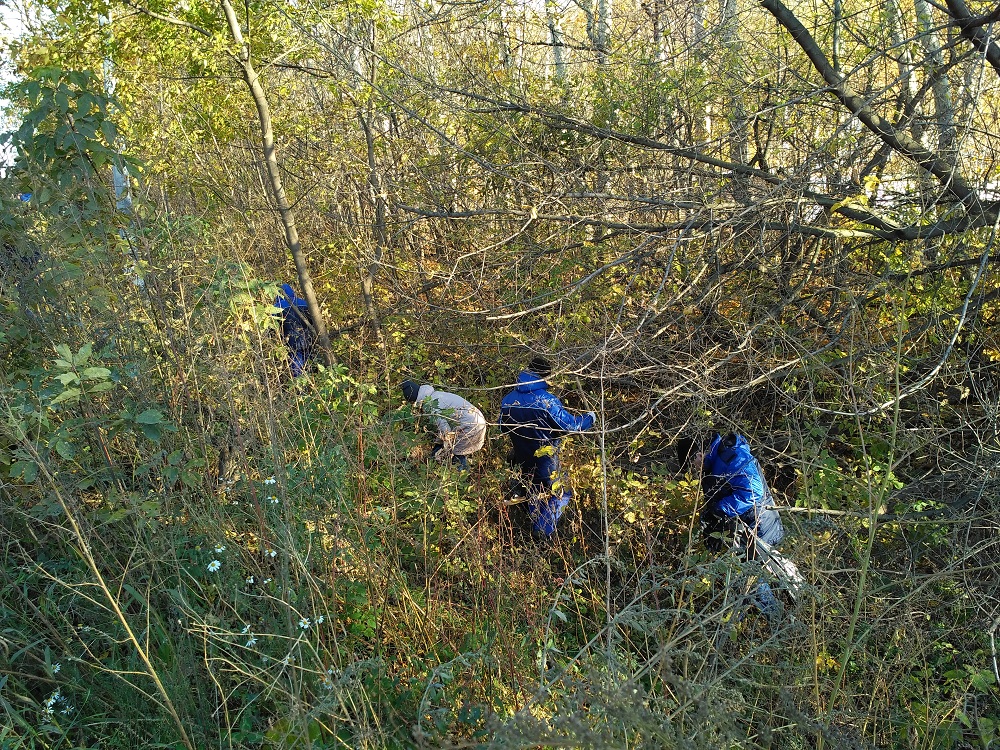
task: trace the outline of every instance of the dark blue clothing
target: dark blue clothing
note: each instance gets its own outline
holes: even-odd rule
[[[580,417],[574,416],[564,408],[560,400],[547,390],[548,384],[537,375],[528,371],[519,373],[517,387],[502,400],[499,421],[501,433],[540,443],[550,443],[561,433],[586,431],[592,427],[596,417],[592,412]]]
[[[741,516],[758,508],[772,504],[773,500],[758,462],[752,454],[745,437],[731,433],[725,437],[715,434],[705,455],[702,471],[702,483],[707,507],[714,513],[731,517]]]
[[[561,474],[557,443],[553,446],[551,456],[546,448],[541,448],[542,454],[537,456],[535,451],[525,453],[519,450],[524,448],[526,441],[515,442],[514,459],[529,481],[529,508],[535,532],[547,536],[553,534],[558,521],[572,497],[572,493],[565,485],[565,477]]]
[[[306,300],[298,297],[291,286],[287,283],[282,285],[281,291],[273,303],[281,312],[281,326],[282,336],[289,351],[289,363],[293,376],[298,376],[304,372],[308,363],[312,356],[316,338],[311,317]]]
[[[502,400],[499,421],[501,433],[509,435],[512,442],[514,460],[530,480],[529,504],[535,532],[548,536],[554,532],[558,521],[572,496],[560,471],[558,452],[560,443],[560,436],[567,432],[581,432],[591,428],[596,420],[593,412],[578,418],[568,412],[557,397],[550,393],[544,380],[534,373],[525,370],[518,377],[518,386]],[[539,497],[543,492],[549,496]]]
[[[725,437],[715,434],[706,452],[702,469],[702,486],[705,502],[701,512],[701,522],[709,549],[720,550],[723,546],[723,539],[732,539],[732,549],[743,550],[745,560],[768,559],[758,547],[758,541],[768,546],[763,549],[778,545],[784,539],[784,532],[778,512],[772,506],[774,502],[760,466],[743,436],[731,433]],[[751,596],[756,606],[773,624],[780,615],[781,606],[766,581],[760,581]]]
[[[708,534],[721,533],[735,534],[738,547],[747,549],[752,560],[755,553],[752,542],[757,538],[773,547],[782,541],[784,533],[780,518],[772,507],[773,499],[759,464],[751,452],[745,437],[731,433],[725,437],[715,434],[705,455],[702,470],[702,486],[705,502],[701,513],[702,523]]]

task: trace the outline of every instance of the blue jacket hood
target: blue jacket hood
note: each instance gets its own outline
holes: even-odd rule
[[[518,375],[516,390],[525,393],[541,390],[547,390],[549,386],[541,377],[536,374],[526,370]]]

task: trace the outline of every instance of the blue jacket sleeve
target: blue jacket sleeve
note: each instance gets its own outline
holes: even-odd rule
[[[580,417],[574,416],[564,408],[560,400],[552,394],[546,394],[545,407],[553,421],[559,429],[570,432],[584,431],[590,429],[595,421],[595,416],[592,412]]]

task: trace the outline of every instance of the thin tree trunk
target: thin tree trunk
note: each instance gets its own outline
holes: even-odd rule
[[[607,64],[610,51],[613,7],[613,0],[597,0],[595,45],[598,53],[598,64],[602,66]]]
[[[298,239],[293,213],[282,184],[276,153],[269,105],[258,75],[252,64],[249,45],[244,39],[237,16],[229,0],[220,0],[232,37],[240,49],[238,56],[243,77],[253,97],[259,118],[263,151],[271,190],[283,225],[286,245],[293,257],[300,286],[312,317],[322,355],[327,366],[332,365],[329,337],[312,283],[305,256]]]
[[[378,172],[375,156],[374,140],[369,119],[370,114],[359,113],[359,119],[365,136],[369,169],[369,192],[374,211],[373,228],[375,248],[372,260],[362,281],[362,290],[371,328],[376,337],[381,339],[381,329],[374,294],[374,280],[387,243],[386,218],[386,199]]]
[[[842,71],[841,61],[842,57],[842,36],[841,31],[843,20],[843,4],[842,0],[834,0],[833,9],[834,18],[832,48],[832,63],[834,68],[838,73]]]
[[[939,180],[950,195],[965,205],[967,212],[976,218],[995,214],[995,208],[990,205],[988,214],[980,200],[975,187],[962,175],[955,170],[953,161],[945,158],[939,153],[928,149],[908,135],[901,131],[871,108],[867,99],[854,90],[842,75],[836,72],[811,35],[794,14],[779,0],[760,0],[762,4],[791,35],[796,44],[804,51],[827,84],[828,90],[872,132],[894,151],[912,160]]]
[[[692,47],[697,48],[704,42],[705,36],[705,8],[704,4],[705,0],[694,0],[691,10],[692,40]]]
[[[937,130],[937,148],[944,159],[954,164],[957,157],[955,150],[956,138],[956,131],[954,119],[954,108],[949,77],[945,69],[944,57],[939,36],[934,26],[930,4],[925,0],[914,0],[918,41],[924,53],[928,66],[928,76],[933,77],[931,87],[934,103],[934,116],[933,120]],[[924,258],[929,263],[937,262],[941,240],[927,239],[924,244]],[[933,199],[928,185],[929,179],[921,180],[921,190],[923,202],[928,205]]]
[[[664,0],[653,0],[651,12],[653,27],[652,31],[653,35],[653,42],[656,53],[656,60],[660,63],[664,63],[668,60],[667,41],[667,36],[663,20],[665,16]]]
[[[564,55],[564,44],[560,21],[554,0],[545,0],[545,6],[546,16],[553,53],[553,61],[556,81],[563,84],[566,80],[566,67]]]
[[[955,118],[950,79],[945,69],[945,62],[940,38],[934,26],[931,5],[927,0],[913,0],[916,14],[918,40],[929,63],[929,75],[934,77],[932,88],[935,110],[935,121],[938,131],[938,139],[937,148],[945,158],[953,158],[956,138]]]
[[[743,98],[742,72],[743,64],[743,51],[739,33],[738,0],[721,0],[720,14],[721,18],[721,38],[726,51],[727,65],[736,72],[732,82],[736,87],[730,92],[731,110],[728,117],[730,126],[729,142],[730,146],[730,160],[740,164],[747,164],[749,160],[749,135],[748,120]],[[733,195],[739,202],[746,203],[750,202],[749,179],[740,175],[733,175]]]
[[[910,130],[912,137],[918,142],[925,145],[923,130],[920,114],[920,103],[916,101],[919,88],[914,72],[913,60],[909,44],[903,33],[904,25],[903,13],[898,0],[889,0],[886,7],[886,20],[890,34],[890,40],[895,54],[901,90],[902,112],[909,112],[912,119]]]
[[[990,30],[994,22],[1000,19],[1000,8],[996,9],[987,17],[977,18],[973,16],[964,0],[946,0],[949,14],[958,26],[962,36],[970,41],[976,49],[983,53],[986,60],[1000,74],[1000,46],[996,42]]]

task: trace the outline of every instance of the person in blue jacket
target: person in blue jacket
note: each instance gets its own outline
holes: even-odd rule
[[[549,536],[555,531],[558,521],[572,497],[561,476],[558,453],[561,436],[568,432],[588,431],[594,424],[597,415],[591,412],[581,417],[575,416],[566,410],[558,397],[549,392],[545,378],[551,374],[551,365],[545,358],[536,356],[518,376],[516,388],[504,397],[501,404],[499,420],[501,434],[508,434],[512,442],[514,462],[519,465],[531,484],[528,490],[533,529],[538,535]]]
[[[289,365],[293,376],[297,377],[305,371],[309,361],[312,357],[316,341],[316,333],[306,300],[297,296],[290,284],[284,283],[273,304],[281,311],[281,333],[289,352]]]
[[[804,583],[794,564],[773,549],[783,540],[785,533],[761,468],[744,437],[732,432],[724,436],[714,433],[708,440],[700,444],[689,438],[678,441],[678,455],[682,468],[689,465],[695,471],[700,471],[703,497],[700,519],[707,546],[710,550],[718,551],[728,546],[741,552],[746,561],[757,560],[788,584],[794,596]],[[754,603],[773,625],[780,619],[782,607],[767,581],[760,581],[752,595]]]

